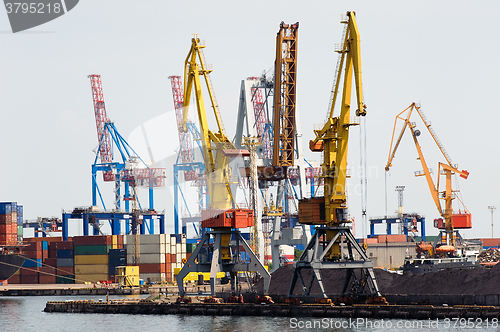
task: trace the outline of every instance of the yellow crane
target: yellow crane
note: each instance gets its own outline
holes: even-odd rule
[[[205,46],[201,44],[200,39],[195,36],[192,41],[190,50],[185,61],[184,97],[182,131],[187,131],[187,119],[191,98],[192,91],[194,91],[199,122],[209,199],[209,208],[202,212],[202,227],[213,229],[203,236],[200,242],[177,276],[177,281],[180,295],[184,295],[183,280],[190,272],[210,272],[211,295],[215,295],[215,286],[217,278],[217,272],[224,272],[230,278],[232,291],[237,291],[237,272],[242,271],[259,273],[264,279],[264,292],[267,293],[270,281],[270,275],[236,228],[252,227],[254,223],[253,210],[249,209],[240,209],[237,205],[231,191],[232,173],[230,162],[236,157],[250,156],[248,150],[237,150],[225,134],[223,125],[209,75],[211,70],[207,68],[202,50]],[[203,95],[201,77],[203,76],[217,126],[217,131],[210,130]],[[243,259],[240,253],[240,245],[244,248],[247,258]],[[235,244],[230,244],[233,237]]]
[[[373,263],[367,256],[365,252],[356,241],[352,233],[347,211],[346,179],[347,175],[347,158],[350,126],[359,124],[359,116],[366,116],[366,106],[363,101],[362,79],[360,45],[360,37],[354,12],[347,12],[346,18],[340,22],[345,25],[334,82],[334,88],[332,92],[331,105],[326,122],[320,130],[315,130],[315,139],[309,142],[311,151],[323,152],[322,175],[324,179],[324,197],[307,199],[299,201],[299,223],[322,226],[316,228],[316,232],[296,264],[289,290],[289,296],[293,296],[295,284],[299,279],[304,290],[304,295],[309,296],[314,277],[319,284],[323,297],[326,297],[320,270],[334,268],[347,269],[346,278],[342,292],[342,297],[347,294],[358,295],[365,293],[365,286],[368,285],[368,294],[380,299],[380,294],[373,270]],[[342,69],[344,70],[343,77],[343,85],[340,114],[334,117],[334,110],[341,83]],[[353,78],[355,82],[356,104],[355,119],[351,119],[351,99]],[[307,287],[301,274],[303,269],[311,269],[314,273]],[[356,277],[354,269],[361,269],[361,278]],[[354,256],[354,251],[359,255],[359,259]],[[347,289],[351,284],[351,292]]]
[[[438,211],[445,221],[445,240],[440,243],[441,247],[440,251],[443,253],[453,253],[455,250],[455,232],[453,222],[453,214],[452,201],[455,197],[451,184],[451,174],[457,174],[466,180],[469,174],[466,170],[459,171],[452,162],[450,157],[435,133],[419,106],[413,103],[396,116],[388,159],[385,170],[389,171],[395,156],[396,151],[399,146],[404,133],[408,129],[410,130],[423,170],[422,172],[417,172],[414,176],[425,176],[431,195]],[[435,185],[431,176],[431,172],[427,165],[420,145],[417,138],[421,134],[420,130],[416,129],[416,123],[409,121],[414,111],[417,113],[425,125],[446,161],[446,163],[438,162],[437,185]],[[439,192],[440,184],[440,175],[445,174],[445,191]],[[402,121],[403,126],[396,140],[396,125]],[[465,218],[470,222],[470,213],[466,213]],[[441,205],[441,199],[444,199],[444,210]],[[464,215],[459,215],[461,219]],[[469,227],[460,227],[464,229]]]

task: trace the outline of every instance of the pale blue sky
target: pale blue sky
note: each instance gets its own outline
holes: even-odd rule
[[[343,34],[339,16],[349,10],[356,11],[360,31],[365,102],[367,106],[368,164],[371,170],[368,193],[368,216],[385,215],[384,172],[395,115],[415,101],[419,102],[454,162],[471,173],[469,179],[460,181],[463,200],[473,215],[473,230],[462,232],[468,237],[491,237],[489,204],[500,206],[498,190],[500,183],[496,170],[499,160],[496,139],[500,117],[496,100],[500,70],[498,59],[499,4],[495,1],[303,1],[272,2],[268,1],[239,2],[235,1],[105,1],[83,0],[69,13],[53,21],[22,33],[11,34],[6,11],[0,8],[0,107],[2,114],[0,137],[2,151],[0,201],[15,201],[25,206],[25,219],[34,219],[38,216],[60,216],[61,210],[91,204],[90,166],[97,140],[88,73],[102,74],[107,113],[125,138],[138,126],[173,109],[169,76],[182,73],[192,34],[197,32],[206,42],[205,58],[214,66],[212,79],[228,135],[233,138],[238,101],[240,81],[249,76],[257,76],[273,67],[275,38],[280,22],[299,23],[298,84],[297,90],[305,142],[312,138],[313,125],[322,122],[326,114],[337,56],[332,50]],[[388,179],[388,210],[391,215],[397,208],[396,185],[405,185],[405,210],[420,212],[426,216],[428,234],[436,234],[431,222],[438,215],[423,178],[413,178],[413,172],[421,169],[411,139],[405,136]],[[355,175],[358,163],[358,130],[352,131],[350,163]],[[361,221],[358,196],[353,193],[349,200],[351,214]],[[434,145],[423,146],[430,167],[437,169]],[[157,209],[171,209],[166,191],[158,193]],[[175,151],[177,142],[175,138],[163,143],[166,151]],[[319,156],[306,151],[306,158],[319,160]],[[352,178],[353,188],[360,180]],[[112,184],[106,195],[111,198]],[[500,236],[500,224],[494,233]]]

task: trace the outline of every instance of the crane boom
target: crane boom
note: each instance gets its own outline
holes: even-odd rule
[[[423,173],[415,173],[416,176],[424,175],[426,179],[428,187],[435,205],[440,214],[445,219],[446,241],[446,245],[455,246],[454,227],[452,219],[453,210],[452,209],[453,191],[451,188],[451,174],[458,174],[463,178],[467,179],[469,174],[466,170],[459,171],[456,166],[452,165],[451,159],[438,138],[431,126],[418,106],[414,102],[412,104],[396,116],[388,159],[385,168],[388,172],[392,166],[392,163],[405,131],[409,127],[418,155],[419,159],[423,168]],[[417,138],[420,134],[420,130],[416,129],[416,123],[409,121],[413,111],[417,112],[434,140],[447,163],[438,163],[437,185],[435,185],[425,159],[420,145]],[[442,169],[446,177],[445,190],[442,194],[439,190],[439,181]],[[395,141],[396,127],[398,120],[403,121],[404,125]],[[440,200],[444,196],[445,206],[443,211]],[[406,118],[402,115],[407,111]]]
[[[222,120],[219,114],[209,76],[211,70],[207,69],[202,51],[205,46],[201,44],[199,39],[195,37],[192,41],[191,47],[185,61],[185,69],[183,115],[181,130],[187,132],[187,118],[192,91],[194,90],[199,121],[209,200],[208,210],[202,211],[202,227],[214,229],[205,234],[188,260],[177,276],[177,281],[180,295],[184,295],[183,279],[189,272],[210,271],[211,294],[215,296],[215,287],[218,271],[230,276],[232,292],[237,290],[237,277],[239,271],[254,271],[260,274],[264,279],[264,293],[269,289],[270,275],[237,229],[253,226],[254,222],[253,209],[241,209],[237,206],[230,188],[231,174],[230,161],[235,157],[250,156],[248,150],[238,150],[225,135]],[[218,129],[217,133],[209,129],[207,114],[204,102],[200,76],[204,77]],[[240,253],[241,245],[249,258],[244,261]],[[206,255],[210,252],[211,256],[199,259],[197,255]],[[205,253],[201,253],[202,248],[206,248]],[[232,244],[232,236],[236,245]]]
[[[304,295],[309,296],[314,279],[318,282],[323,297],[327,297],[322,281],[321,270],[328,269],[346,269],[346,275],[341,295],[341,299],[345,300],[345,294],[350,293],[354,296],[367,295],[374,298],[381,303],[386,303],[385,299],[381,297],[373,270],[373,263],[356,240],[351,231],[351,223],[347,215],[347,197],[346,193],[347,159],[350,126],[359,124],[359,118],[354,121],[350,118],[352,87],[352,81],[355,81],[357,117],[366,115],[366,106],[363,101],[363,95],[361,73],[360,39],[354,12],[347,12],[347,19],[341,21],[346,25],[342,47],[339,51],[340,55],[328,117],[322,129],[314,131],[316,138],[310,142],[310,150],[323,152],[322,175],[324,179],[324,197],[307,199],[299,201],[299,217],[302,224],[322,225],[315,228],[316,232],[296,264],[289,289],[289,297],[293,294],[297,281],[301,281],[304,291]],[[334,110],[336,97],[339,90],[341,79],[341,70],[345,66],[340,115],[334,118]],[[347,288],[352,279],[356,279],[354,269],[360,269],[362,279],[359,283],[360,287],[352,288],[349,293]],[[312,269],[309,287],[305,287],[302,274],[303,269]]]

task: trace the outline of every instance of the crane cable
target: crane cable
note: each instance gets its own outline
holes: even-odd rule
[[[367,158],[366,143],[366,117],[362,117],[360,124],[361,127],[359,132],[360,136],[359,143],[360,141],[360,163],[361,177],[360,181],[361,187],[361,199],[362,221],[362,236],[365,237],[367,218],[367,213],[366,215],[367,207],[367,179],[366,168],[367,164],[366,160]]]

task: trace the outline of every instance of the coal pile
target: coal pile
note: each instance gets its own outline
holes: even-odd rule
[[[488,249],[483,251],[478,255],[477,260],[477,261],[481,263],[498,262],[500,261],[500,250],[495,248],[490,248]]]
[[[374,269],[375,274],[379,288],[382,294],[406,294],[421,295],[432,294],[449,295],[472,294],[477,295],[500,294],[500,263],[490,268],[486,268],[481,266],[471,269],[451,269],[423,274],[418,274],[406,273],[403,275],[392,273],[379,269]],[[269,294],[278,295],[287,295],[290,283],[293,273],[293,265],[288,265],[280,268],[271,275],[271,281]],[[346,270],[332,269],[322,271],[323,283],[327,294],[340,294],[344,283]],[[255,286],[257,292],[262,292],[263,288],[263,283],[260,279]],[[298,281],[294,290],[294,294],[302,294],[300,282]],[[320,294],[319,287],[315,281],[311,294]],[[309,280],[310,274],[303,270],[304,280],[307,286]]]

